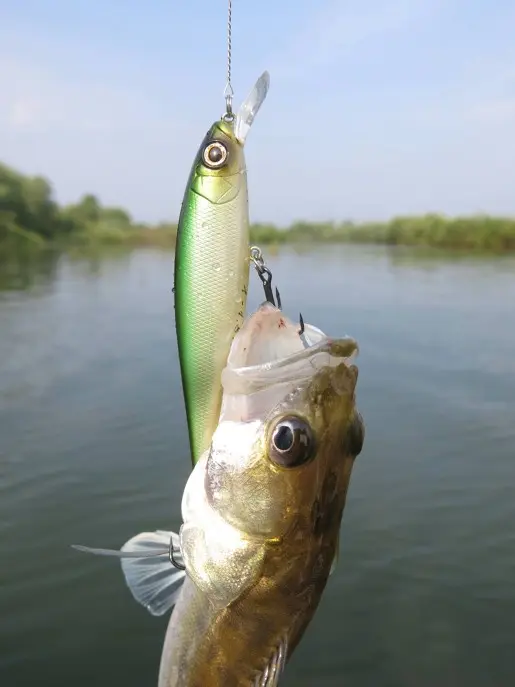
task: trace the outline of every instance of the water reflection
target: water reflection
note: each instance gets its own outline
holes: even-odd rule
[[[144,252],[169,256],[173,251],[151,248],[136,251],[123,247],[80,247],[63,252],[56,249],[44,248],[25,242],[11,245],[2,244],[0,248],[0,292],[9,293],[33,290],[48,290],[59,276],[59,269],[71,269],[77,277],[88,277],[99,278],[107,272],[111,274],[115,268],[124,271],[132,262],[135,255]],[[312,245],[299,243],[290,246],[268,245],[261,246],[266,259],[276,260],[288,255],[296,255],[305,259],[312,256],[317,264],[324,260],[331,262],[342,260],[347,264],[355,255],[359,264],[365,259],[386,261],[393,268],[413,268],[427,272],[439,271],[444,264],[483,269],[487,266],[489,271],[513,273],[515,261],[513,256],[492,256],[434,249],[430,248],[345,244],[336,246],[323,244]]]
[[[14,247],[6,247],[3,243],[0,249],[0,292],[8,292],[25,291],[37,288],[47,288],[53,283],[56,277],[60,256],[59,250],[43,249],[26,242]]]

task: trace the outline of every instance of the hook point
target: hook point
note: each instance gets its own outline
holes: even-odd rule
[[[300,322],[299,337],[300,335],[301,337],[305,330],[305,326],[303,318],[301,313],[299,313],[299,322]]]

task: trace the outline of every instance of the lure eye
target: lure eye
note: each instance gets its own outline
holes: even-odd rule
[[[221,168],[226,162],[228,155],[228,151],[224,144],[218,141],[215,141],[207,145],[203,153],[203,160],[206,166],[214,169]]]
[[[314,453],[314,439],[312,431],[309,425],[300,418],[293,416],[280,419],[272,430],[269,445],[269,456],[272,461],[280,466],[290,468],[299,466],[309,461],[312,457]]]

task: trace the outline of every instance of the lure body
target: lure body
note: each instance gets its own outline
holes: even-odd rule
[[[221,373],[226,363],[233,337],[242,324],[246,306],[249,272],[249,217],[247,179],[244,151],[245,139],[256,113],[267,94],[269,79],[266,71],[259,80],[233,121],[220,120],[211,127],[200,146],[189,177],[179,219],[176,245],[174,277],[175,311],[179,357],[193,466],[208,446],[218,421],[221,401]]]
[[[190,178],[179,220],[175,264],[175,310],[179,356],[193,465],[209,444],[218,419],[221,398],[220,375],[225,364],[233,336],[242,324],[246,303],[249,274],[249,220],[247,182],[243,153],[238,142],[232,138],[232,125],[222,121],[213,126],[201,146],[198,157],[214,139],[226,141],[231,155],[239,158],[235,172],[227,177],[201,177],[202,162],[196,162]]]

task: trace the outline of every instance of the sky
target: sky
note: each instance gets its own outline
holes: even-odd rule
[[[234,104],[238,107],[264,68],[270,72],[271,88],[248,137],[246,146],[251,220],[286,225],[295,220],[372,220],[426,212],[515,214],[515,3],[508,0],[233,0],[233,72]],[[96,194],[103,204],[125,207],[137,221],[176,221],[192,161],[207,129],[223,113],[226,61],[226,0],[149,0],[0,0],[0,160],[28,174],[40,174],[49,179],[59,203],[76,202],[86,191]]]

